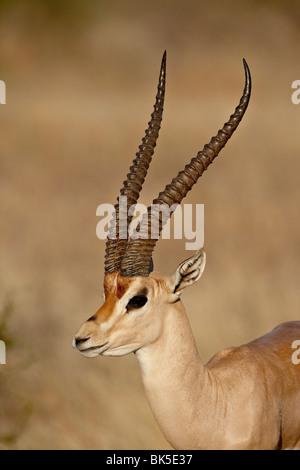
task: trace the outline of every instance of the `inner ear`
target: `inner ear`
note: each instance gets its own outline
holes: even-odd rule
[[[176,293],[180,286],[181,282],[181,277],[179,277],[179,279],[174,289],[173,293]]]
[[[183,289],[196,282],[200,278],[203,273],[205,267],[206,259],[206,255],[203,249],[198,251],[190,258],[181,263],[176,270],[169,280],[169,287],[172,293],[179,296],[183,290]]]

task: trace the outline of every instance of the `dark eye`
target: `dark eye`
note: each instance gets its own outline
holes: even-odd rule
[[[147,301],[147,297],[143,296],[134,296],[128,303],[126,308],[128,312],[129,311],[143,307],[146,303]]]

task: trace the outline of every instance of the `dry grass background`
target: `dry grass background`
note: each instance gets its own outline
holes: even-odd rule
[[[253,94],[249,109],[239,129],[219,158],[188,196],[185,202],[205,204],[205,244],[208,260],[205,276],[183,296],[202,359],[206,362],[218,349],[244,343],[267,332],[280,322],[299,318],[299,257],[300,253],[299,192],[300,156],[299,127],[300,107],[291,103],[291,82],[300,78],[298,46],[300,37],[300,10],[298,1],[206,1],[181,0],[62,2],[25,0],[0,2],[0,77],[7,85],[7,104],[0,109],[0,199],[1,203],[0,302],[3,312],[11,311],[5,320],[14,340],[7,351],[7,366],[0,366],[0,440],[3,448],[33,449],[165,449],[169,447],[153,419],[144,394],[137,363],[134,357],[85,359],[71,349],[72,338],[80,324],[97,310],[101,302],[105,242],[96,239],[96,207],[103,202],[113,203],[139,144],[153,105],[161,56],[165,48],[168,52],[167,89],[163,126],[154,159],[146,181],[141,202],[148,203],[221,126],[237,104],[243,87],[242,57],[247,59],[253,76]],[[165,274],[171,273],[186,256],[183,241],[159,241],[154,258],[155,268]]]

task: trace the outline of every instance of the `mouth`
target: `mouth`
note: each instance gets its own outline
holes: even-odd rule
[[[86,348],[81,347],[76,347],[80,353],[86,357],[90,357],[90,358],[99,356],[100,355],[107,350],[109,346],[108,341],[104,343],[103,344]]]

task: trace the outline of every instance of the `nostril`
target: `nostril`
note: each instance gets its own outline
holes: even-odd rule
[[[88,338],[75,338],[75,345],[78,346],[78,345],[83,343],[90,339],[90,337],[86,337]]]

